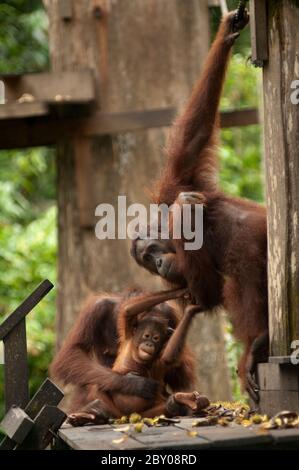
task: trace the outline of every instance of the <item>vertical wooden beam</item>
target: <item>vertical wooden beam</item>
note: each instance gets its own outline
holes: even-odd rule
[[[27,350],[26,333],[26,328],[25,319],[22,319],[4,339],[4,361],[5,365],[4,369],[5,391],[5,407],[7,412],[13,404],[14,405],[24,408],[27,404],[29,400],[28,375]]]
[[[299,183],[299,106],[291,103],[292,82],[299,78],[299,9],[298,2],[287,0],[280,2],[269,0],[268,5],[268,29],[269,61],[264,69],[264,106],[266,171],[267,193],[268,223],[268,263],[270,350],[271,356],[285,356],[290,354],[290,345],[292,340],[299,339]]]
[[[21,407],[25,407],[29,400],[28,377],[27,351],[26,332],[26,316],[42,299],[53,287],[53,284],[49,281],[45,280],[16,308],[14,312],[7,317],[0,326],[0,338],[4,343],[4,363],[5,385],[5,405],[7,410],[13,405]]]
[[[263,67],[264,63],[268,60],[268,39],[267,16],[267,9],[266,0],[250,0],[250,21],[251,43],[252,51],[251,56],[251,60],[254,65],[258,67]]]

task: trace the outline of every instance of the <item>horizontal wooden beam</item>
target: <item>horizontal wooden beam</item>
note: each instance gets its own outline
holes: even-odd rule
[[[95,92],[93,72],[89,69],[70,72],[53,72],[22,74],[8,74],[0,75],[0,81],[4,82],[5,92],[5,103],[22,103],[26,100],[36,101],[50,104],[73,103],[86,103],[95,101]]]
[[[49,110],[47,105],[44,102],[34,101],[32,102],[23,103],[21,104],[16,102],[12,102],[7,104],[0,105],[0,123],[2,119],[3,120],[8,119],[27,118],[31,117],[44,116],[49,114]]]
[[[18,119],[2,120],[0,123],[0,148],[21,148],[56,144],[59,140],[69,139],[75,136],[86,137],[91,137],[128,132],[132,132],[144,129],[159,127],[166,127],[171,125],[176,115],[176,108],[166,108],[143,111],[134,111],[110,114],[98,112],[89,117],[81,118],[63,118],[51,116],[23,119]],[[257,124],[259,120],[257,109],[245,109],[234,111],[226,111],[221,113],[221,127],[230,127]]]
[[[220,113],[220,124],[222,128],[239,127],[257,124],[260,122],[258,108],[246,108],[244,109],[228,111],[224,111]]]

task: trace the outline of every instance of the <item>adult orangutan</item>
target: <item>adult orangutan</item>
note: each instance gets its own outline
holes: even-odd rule
[[[190,251],[184,249],[185,239],[155,240],[148,236],[138,238],[133,242],[132,255],[138,263],[154,274],[158,274],[168,283],[178,286],[187,286],[193,298],[194,303],[202,305],[207,311],[219,306],[224,306],[231,316],[235,335],[244,345],[244,353],[239,364],[239,374],[244,387],[255,401],[258,401],[258,389],[253,377],[257,362],[263,361],[268,354],[267,270],[266,209],[250,201],[229,196],[220,191],[217,180],[218,174],[217,157],[218,109],[226,70],[232,47],[241,30],[248,23],[248,15],[246,11],[237,19],[234,13],[228,14],[223,20],[209,54],[204,68],[184,112],[176,121],[171,132],[171,137],[166,150],[167,160],[166,166],[153,196],[153,201],[159,204],[203,204],[203,245],[201,249]]]
[[[162,414],[169,417],[196,413],[209,404],[207,397],[200,395],[198,391],[192,392],[183,391],[171,393],[166,389],[167,374],[186,360],[188,354],[185,347],[186,337],[194,315],[202,311],[200,306],[190,305],[186,307],[182,318],[174,329],[170,326],[172,319],[155,306],[169,296],[169,292],[162,292],[154,295],[143,295],[130,299],[120,307],[117,324],[117,328],[119,339],[119,348],[112,370],[121,375],[133,374],[144,377],[149,377],[157,381],[160,385],[154,398],[145,398],[127,394],[122,390],[101,390],[98,385],[88,385],[86,396],[93,400],[82,408],[70,414],[67,421],[75,426],[92,423],[97,424],[105,423],[111,418],[118,418],[136,412],[143,417],[151,418]],[[172,292],[174,297],[184,294],[186,289]]]

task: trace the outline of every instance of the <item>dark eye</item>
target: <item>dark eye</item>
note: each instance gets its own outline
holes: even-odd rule
[[[145,339],[149,339],[150,337],[151,336],[147,333],[145,333],[144,336]]]
[[[153,339],[154,342],[158,342],[159,340],[159,335],[155,335],[154,334]]]
[[[152,258],[150,254],[145,254],[143,257],[143,261],[148,262],[150,262]]]

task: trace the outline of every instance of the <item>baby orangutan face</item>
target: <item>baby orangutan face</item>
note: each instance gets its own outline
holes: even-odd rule
[[[167,325],[157,320],[148,318],[138,321],[138,322],[134,332],[133,341],[135,351],[136,360],[139,362],[147,363],[151,362],[157,358],[166,341],[167,341],[173,329],[168,328]]]

